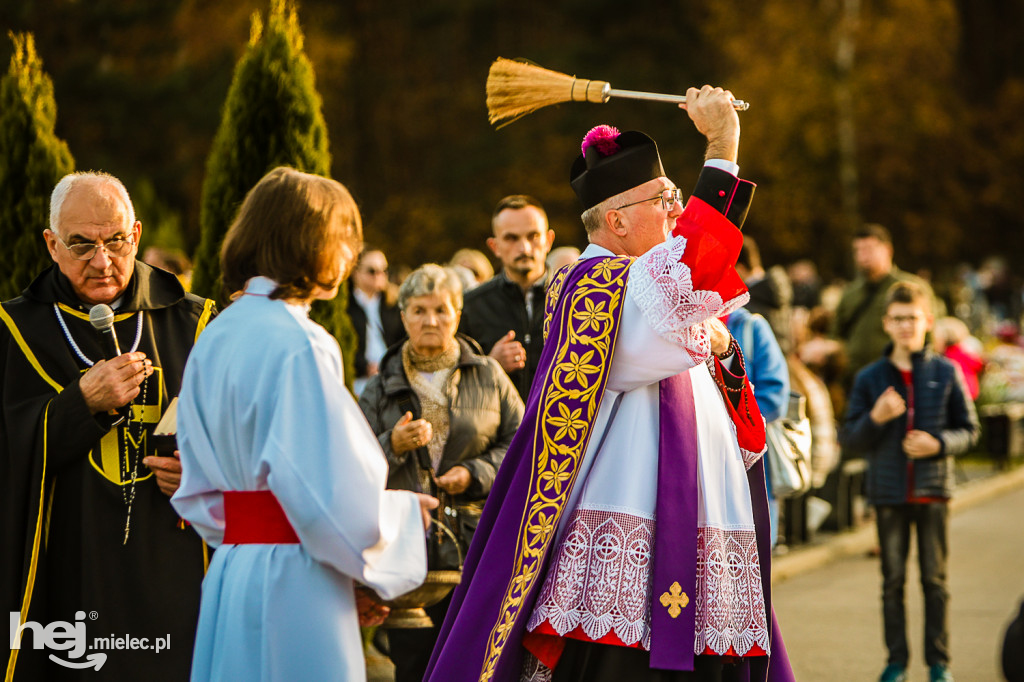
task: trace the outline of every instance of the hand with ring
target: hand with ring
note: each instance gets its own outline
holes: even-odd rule
[[[432,438],[432,425],[424,419],[413,420],[411,412],[406,412],[396,423],[391,432],[391,441],[392,451],[396,454],[405,453],[427,444]]]
[[[506,372],[514,371],[525,367],[525,349],[521,343],[515,339],[515,330],[511,330],[494,345],[488,355],[498,361]]]

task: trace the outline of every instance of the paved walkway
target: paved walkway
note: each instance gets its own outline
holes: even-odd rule
[[[880,605],[880,571],[877,558],[867,556],[867,551],[874,543],[874,528],[870,527],[833,539],[824,553],[816,548],[781,558],[777,563],[783,575],[776,574],[774,601],[792,662],[800,682],[875,681],[885,664]],[[998,649],[1006,626],[1024,595],[1024,469],[967,485],[955,501],[950,530],[950,618],[953,671],[957,682],[994,682],[1002,679],[998,662]],[[922,656],[923,609],[915,556],[911,557],[907,589],[908,635],[911,651],[910,682],[922,682],[928,679]],[[815,565],[821,558],[813,553],[826,555],[827,564]]]
[[[880,572],[877,559],[867,555],[876,542],[874,527],[870,526],[825,538],[815,545],[798,549],[773,560],[774,602],[798,681],[803,682],[874,682],[884,666],[885,654],[881,633]],[[1024,466],[1012,472],[987,477],[989,471],[969,473],[971,480],[960,488],[952,505],[950,564],[952,669],[958,682],[997,682],[1003,679],[999,671],[998,650],[1006,626],[1024,595]],[[908,634],[911,650],[910,682],[926,682],[927,676],[922,657],[922,604],[915,556],[911,557],[907,588]],[[370,682],[390,682],[394,671],[387,664],[370,677]]]

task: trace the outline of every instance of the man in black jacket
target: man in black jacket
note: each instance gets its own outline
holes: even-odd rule
[[[497,360],[509,375],[523,400],[527,398],[543,345],[543,325],[544,297],[548,276],[545,260],[556,235],[548,227],[547,215],[538,200],[525,195],[511,195],[500,200],[492,215],[493,236],[486,242],[504,267],[495,277],[466,294],[459,332],[471,337],[493,358]]]
[[[884,357],[865,367],[857,376],[849,402],[843,445],[864,455],[869,463],[867,479],[868,502],[875,505],[883,576],[883,616],[888,662],[879,682],[905,681],[908,653],[903,595],[911,526],[917,526],[920,571],[925,603],[925,659],[930,669],[930,682],[952,682],[947,616],[948,589],[946,583],[948,502],[954,484],[953,456],[967,451],[977,441],[978,419],[957,366],[926,349],[926,337],[933,321],[929,294],[916,284],[905,282],[895,284],[887,294],[883,326],[892,341]]]

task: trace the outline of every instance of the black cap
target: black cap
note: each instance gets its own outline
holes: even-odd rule
[[[665,175],[655,141],[641,131],[628,131],[620,133],[612,126],[599,126],[589,131],[583,142],[583,152],[573,163],[570,174],[570,182],[580,201],[582,208],[586,210],[611,197]]]

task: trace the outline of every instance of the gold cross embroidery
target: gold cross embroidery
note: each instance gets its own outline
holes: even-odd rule
[[[683,592],[679,582],[673,582],[668,592],[663,593],[660,597],[660,603],[668,609],[669,614],[673,619],[678,617],[683,609],[689,604],[689,597]]]

